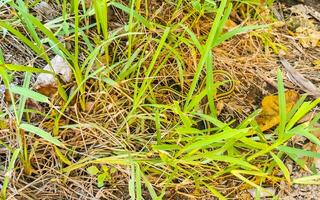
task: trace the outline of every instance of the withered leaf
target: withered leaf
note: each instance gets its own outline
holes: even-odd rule
[[[280,120],[279,115],[279,111],[278,96],[276,95],[270,95],[272,96],[267,96],[263,98],[262,103],[262,110],[261,115],[257,116],[256,120],[259,126],[262,131],[265,131],[279,124]],[[290,90],[285,93],[286,103],[286,112],[289,113],[299,98],[299,94],[292,90]]]

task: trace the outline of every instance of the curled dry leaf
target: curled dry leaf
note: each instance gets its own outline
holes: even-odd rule
[[[319,98],[320,96],[320,91],[312,82],[307,79],[300,73],[292,67],[288,61],[284,59],[280,59],[282,64],[285,68],[288,73],[288,76],[291,82],[298,86],[303,90],[309,94],[317,98]]]
[[[51,61],[52,66],[48,65],[44,66],[44,70],[51,71],[55,72],[60,78],[64,83],[70,82],[72,77],[72,73],[71,69],[66,61],[61,56],[57,55]],[[51,96],[56,93],[57,89],[57,83],[54,76],[50,74],[44,73],[40,73],[37,78],[37,79],[35,83],[35,89],[40,93],[47,96]]]
[[[280,120],[279,115],[279,110],[278,97],[277,95],[273,95],[271,96],[267,96],[263,98],[262,103],[262,110],[261,115],[257,116],[256,120],[259,126],[262,131],[265,131],[279,124]],[[287,113],[289,113],[299,98],[299,94],[292,90],[290,90],[285,93],[286,103],[286,109]]]

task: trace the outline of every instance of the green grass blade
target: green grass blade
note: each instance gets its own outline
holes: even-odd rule
[[[208,189],[212,194],[218,198],[220,199],[218,200],[227,200],[227,198],[225,197],[219,192],[214,188],[208,184],[204,183],[203,183]]]
[[[217,114],[215,106],[214,97],[215,96],[217,92],[216,87],[214,87],[213,72],[213,59],[212,54],[208,54],[206,66],[207,71],[206,69],[207,74],[206,77],[206,81],[207,95],[209,107],[211,112],[214,117],[217,117]]]
[[[6,29],[11,33],[17,37],[17,38],[28,46],[38,55],[42,58],[46,60],[48,60],[47,59],[46,55],[42,54],[41,48],[40,50],[37,45],[36,45],[26,37],[20,32],[12,27],[12,26],[5,22],[1,21],[0,22],[0,27],[2,27]]]
[[[189,104],[196,89],[202,70],[204,66],[207,61],[208,55],[211,54],[211,48],[214,42],[214,39],[218,30],[220,23],[220,21],[226,6],[227,0],[222,0],[219,7],[216,15],[211,29],[202,54],[193,79],[191,84],[190,89],[187,95],[185,107],[185,111]]]
[[[248,168],[252,170],[260,170],[255,166],[254,166],[247,162],[241,159],[229,156],[220,155],[216,155],[216,153],[214,152],[207,152],[205,153],[189,157],[185,159],[182,160],[185,161],[191,161],[201,159],[206,159],[206,163],[207,161],[208,160],[212,160],[216,161],[227,162],[234,165],[237,165],[246,169]]]
[[[320,103],[320,97],[312,102],[304,102],[300,107],[298,110],[289,121],[286,127],[286,130],[290,130],[299,120],[309,112]]]
[[[24,130],[35,134],[47,141],[57,146],[61,147],[65,147],[63,143],[56,138],[52,137],[51,134],[41,129],[30,124],[22,124],[21,123],[20,128]]]
[[[123,11],[128,14],[130,14],[131,13],[134,18],[135,18],[140,22],[147,28],[151,29],[154,25],[154,24],[136,12],[137,11],[132,10],[124,5],[123,4],[112,1],[111,3],[110,1],[110,5],[115,7]]]
[[[245,136],[248,132],[248,130],[246,129],[238,130],[228,129],[224,131],[223,132],[210,136],[205,137],[204,139],[199,141],[193,142],[185,146],[181,151],[181,153],[189,151],[196,149],[200,149],[208,146],[213,143],[218,142],[232,138],[241,136]]]
[[[278,88],[278,94],[279,108],[279,112],[280,120],[278,128],[278,133],[280,138],[283,137],[284,133],[285,133],[286,119],[286,114],[287,116],[286,109],[286,104],[285,91],[284,87],[282,71],[278,68],[277,72]]]
[[[302,156],[310,157],[315,158],[320,158],[320,153],[310,151],[306,150],[300,149],[295,148],[286,146],[281,146],[277,147],[277,149],[284,152],[289,154],[293,154],[299,156],[299,157]]]
[[[137,163],[135,169],[136,169],[135,176],[136,190],[136,194],[137,200],[141,200],[143,199],[142,194],[141,176],[141,172],[140,167]]]
[[[131,169],[129,170],[131,170],[129,182],[128,186],[129,194],[132,200],[135,200],[136,199],[135,188],[136,190],[135,185],[135,166],[132,160],[130,158],[130,162],[132,162],[131,167]]]
[[[251,25],[253,26],[248,26],[236,28],[223,34],[220,36],[213,42],[212,47],[215,47],[227,40],[231,38],[236,35],[248,32],[252,30],[260,29],[264,29],[270,27],[267,25]]]
[[[32,90],[25,87],[15,86],[11,86],[10,91],[11,89],[11,92],[21,95],[25,97],[33,99],[39,102],[48,103],[49,103],[49,101],[48,97],[36,92],[32,91]]]
[[[298,184],[314,185],[320,185],[320,176],[318,173],[317,175],[313,175],[299,178],[294,179],[293,182],[293,183]]]
[[[1,64],[0,62],[0,68],[4,68],[9,70],[12,71],[26,72],[35,73],[44,73],[54,75],[56,74],[51,71],[41,69],[32,67],[30,66],[26,66],[11,64]]]
[[[278,156],[271,152],[270,153],[274,160],[275,161],[282,172],[288,183],[291,184],[290,172],[289,171],[282,161],[280,159]]]

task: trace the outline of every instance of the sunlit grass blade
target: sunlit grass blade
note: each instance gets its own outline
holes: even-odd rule
[[[291,185],[291,181],[290,174],[289,170],[287,168],[277,155],[273,154],[275,153],[270,152],[270,153],[272,156],[274,160],[277,164],[279,168],[280,168],[286,179],[289,184],[290,185]]]
[[[78,162],[71,165],[62,169],[63,172],[65,173],[69,173],[74,170],[79,169],[91,164],[107,164],[111,165],[112,164],[130,166],[129,155],[127,154],[122,154],[124,155],[116,156],[112,156],[94,159],[95,160],[90,160],[90,158],[86,157],[85,159],[78,161]],[[133,153],[131,156],[135,156]]]
[[[293,179],[293,183],[298,184],[314,185],[320,185],[320,176],[319,174],[317,175],[313,175],[299,178]]]
[[[306,124],[302,124],[300,125],[299,125],[293,128],[288,132],[290,133],[294,133],[292,134],[303,136],[305,137],[315,144],[319,146],[320,146],[320,139],[315,136],[315,135],[311,133],[311,131],[315,131],[309,126],[309,128]],[[317,131],[317,130],[318,129],[314,130]]]
[[[135,166],[133,162],[132,163],[130,168],[131,174],[130,172],[130,177],[128,185],[129,194],[132,200],[135,200],[136,199],[136,195],[135,190],[136,190],[135,185],[135,175],[136,171],[135,170]]]
[[[286,118],[287,113],[286,112],[286,104],[285,91],[284,87],[282,71],[278,68],[277,72],[278,90],[279,111],[280,120],[278,128],[278,132],[280,139],[285,134]]]
[[[75,59],[73,54],[71,54],[50,30],[46,27],[35,17],[29,14],[28,13],[28,17],[35,27],[37,27],[53,44],[52,48],[57,50],[57,52],[62,51],[66,58],[71,60],[74,61]],[[61,56],[63,56],[62,54]]]
[[[140,173],[143,181],[148,190],[150,195],[152,199],[156,199],[158,198],[157,194],[152,185],[146,176],[143,172],[144,171],[140,170]]]
[[[234,165],[237,165],[245,169],[248,169],[260,171],[259,170],[256,166],[254,166],[247,162],[241,159],[229,156],[218,155],[217,156],[215,152],[206,152],[208,153],[199,154],[185,158],[181,159],[184,161],[191,161],[201,159],[206,159],[206,163],[208,159],[209,160],[218,161],[224,162],[227,162]]]
[[[231,13],[233,5],[231,5],[233,4],[229,2],[220,21],[219,28],[218,28],[215,40],[217,39],[217,36],[220,36],[228,19]]]
[[[225,123],[220,121],[220,120],[213,116],[208,115],[199,113],[195,113],[195,115],[199,116],[202,119],[210,122],[214,125],[223,130],[228,130],[230,129],[229,125]]]
[[[61,152],[59,148],[55,146],[54,149],[55,149],[55,153],[56,153],[58,158],[64,163],[68,165],[72,165],[72,162]]]
[[[292,129],[291,128],[289,124],[289,121],[293,119],[292,118],[299,109],[300,111],[300,108],[304,102],[307,97],[307,95],[302,95],[294,106],[287,115],[287,123],[286,130]]]
[[[227,200],[227,198],[225,197],[219,192],[214,188],[208,184],[207,183],[203,183],[208,189],[212,194],[218,198],[220,199],[218,200]]]
[[[271,192],[267,190],[260,186],[248,179],[243,176],[242,174],[250,175],[260,177],[269,177],[265,174],[260,172],[251,171],[239,170],[232,170],[231,173],[241,180],[249,185],[250,185],[255,188],[259,191],[261,192],[262,191],[270,195],[275,195],[271,193],[269,193]]]
[[[200,149],[206,147],[211,144],[217,142],[228,139],[241,136],[245,136],[248,132],[248,130],[246,129],[239,130],[225,129],[227,130],[223,131],[220,133],[205,137],[204,139],[199,141],[193,142],[187,145],[182,149],[181,148],[181,153],[189,151],[196,149]]]
[[[267,25],[253,25],[251,26],[239,27],[229,31],[221,35],[213,42],[212,47],[215,47],[227,40],[235,36],[236,35],[248,32],[252,30],[260,29],[264,29],[270,27]]]
[[[41,52],[40,56],[41,55],[43,55],[43,56],[48,63],[50,62],[49,58],[45,50],[37,33],[35,28],[29,18],[28,9],[24,2],[21,0],[17,0],[18,6],[13,2],[10,2],[10,5],[18,10],[21,15],[21,20],[25,25],[26,29],[27,27],[28,32],[32,37],[32,39],[36,42],[37,46]]]
[[[141,177],[141,173],[140,166],[138,164],[134,164],[136,165],[135,167],[136,173],[135,171],[135,176],[136,190],[135,188],[137,200],[141,200],[143,199],[142,194],[142,190]]]
[[[154,70],[154,67],[159,56],[163,48],[167,38],[170,32],[170,27],[167,27],[164,32],[159,43],[157,48],[153,56],[149,66],[144,74],[145,77],[149,77],[151,74],[152,70]],[[133,110],[135,110],[138,106],[142,97],[144,96],[147,89],[150,84],[151,80],[149,79],[145,79],[142,83],[141,87],[139,88],[136,87],[135,90],[136,98],[134,98],[134,103]]]
[[[36,68],[29,66],[18,65],[12,64],[0,64],[0,67],[7,69],[11,71],[27,72],[34,73],[45,73],[53,75],[56,75],[51,71],[45,70],[37,68]]]
[[[299,120],[309,112],[320,103],[320,97],[312,102],[304,102],[300,107],[298,110],[292,117],[288,122],[287,127],[286,125],[286,130],[290,130]]]
[[[207,60],[209,53],[211,54],[211,48],[214,42],[214,39],[218,30],[221,18],[225,9],[226,4],[227,2],[226,0],[222,0],[216,14],[212,27],[208,36],[208,38],[205,45],[204,44],[204,49],[201,55],[200,61],[199,62],[193,79],[191,84],[190,89],[187,95],[186,102],[184,109],[185,111],[190,102],[195,91],[203,68]]]
[[[217,114],[215,106],[215,100],[214,98],[217,92],[216,88],[214,87],[213,70],[214,66],[213,65],[213,59],[212,54],[208,54],[206,65],[206,70],[207,74],[206,75],[206,84],[207,92],[208,104],[211,112],[214,117],[217,117]]]
[[[109,35],[108,30],[108,10],[107,1],[101,0],[94,0],[93,2],[93,6],[95,11],[97,23],[97,29],[99,34],[102,30],[103,37],[105,41],[108,40]],[[109,55],[108,45],[105,45],[104,49],[105,57],[108,65],[110,60]]]

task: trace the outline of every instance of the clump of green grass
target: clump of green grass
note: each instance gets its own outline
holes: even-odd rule
[[[248,185],[262,191],[265,183],[285,180],[288,184],[300,182],[304,180],[291,180],[290,174],[283,161],[284,154],[305,167],[300,155],[312,157],[320,157],[316,153],[287,146],[288,141],[295,135],[302,135],[319,146],[320,141],[310,133],[320,114],[308,125],[296,125],[301,118],[318,104],[319,100],[309,102],[299,101],[290,114],[286,115],[284,88],[281,71],[278,71],[279,108],[280,124],[274,131],[267,135],[258,130],[254,119],[259,112],[255,112],[238,125],[218,119],[215,104],[217,91],[220,83],[214,80],[214,60],[211,50],[238,34],[267,27],[266,25],[240,26],[227,32],[223,29],[233,8],[233,4],[226,0],[212,4],[207,0],[205,5],[198,1],[167,1],[168,7],[159,5],[155,2],[130,1],[129,2],[95,0],[91,7],[87,8],[84,1],[56,1],[62,6],[62,16],[44,24],[31,14],[34,4],[18,1],[8,1],[7,5],[17,13],[13,18],[0,21],[1,32],[8,31],[31,49],[40,58],[50,64],[49,53],[62,55],[69,63],[74,75],[74,88],[68,93],[57,78],[59,98],[63,100],[61,105],[56,105],[46,97],[32,90],[31,78],[34,73],[51,73],[32,66],[25,66],[6,64],[1,58],[0,71],[2,79],[13,100],[10,112],[14,113],[15,127],[10,132],[16,137],[18,149],[13,152],[7,171],[13,170],[15,161],[20,161],[21,167],[28,176],[41,168],[54,168],[58,175],[55,179],[65,183],[71,183],[84,179],[91,183],[96,191],[107,183],[117,186],[125,176],[129,196],[133,199],[143,199],[146,194],[153,199],[164,199],[172,189],[179,195],[199,197],[209,191],[211,195],[224,200],[229,191],[220,190],[222,180],[235,178]],[[108,29],[108,7],[122,14],[124,24],[112,30]],[[194,33],[195,27],[209,12],[212,16],[211,28],[208,36]],[[26,108],[26,102],[29,97],[44,104],[48,110],[55,110],[48,115]],[[10,71],[24,72],[23,85],[10,87]],[[5,198],[10,176],[6,176],[1,196]],[[206,97],[210,112],[203,112],[202,105]],[[275,176],[273,170],[279,167],[284,177]],[[67,49],[64,41],[68,38],[71,42],[72,50]],[[44,44],[50,46],[51,53],[45,49]],[[14,94],[18,94],[19,98],[15,101]],[[169,20],[161,20],[161,16]],[[34,118],[27,113],[33,113]],[[207,126],[200,126],[201,122]]]

